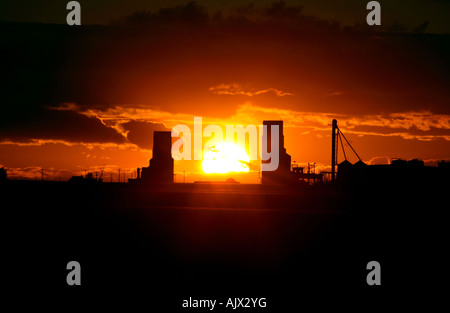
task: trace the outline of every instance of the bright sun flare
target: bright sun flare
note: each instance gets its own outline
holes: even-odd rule
[[[212,148],[204,154],[203,162],[202,163],[203,171],[206,173],[217,173],[240,172],[249,172],[249,157],[246,153],[243,148],[238,145],[229,143],[221,143]]]

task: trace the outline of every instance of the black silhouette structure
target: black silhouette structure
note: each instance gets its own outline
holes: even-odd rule
[[[172,183],[174,174],[174,161],[171,154],[172,141],[171,132],[169,131],[155,131],[153,134],[153,155],[148,167],[143,167],[142,170],[138,169],[138,177],[134,180],[128,180],[132,183],[137,181],[145,183]]]
[[[0,181],[6,181],[7,179],[7,172],[5,168],[3,167],[1,168],[0,169]]]
[[[331,134],[332,141],[332,145],[331,168],[331,180],[333,181],[335,180],[336,172],[336,165],[337,155],[336,151],[337,147],[336,143],[337,137],[337,120],[335,119],[333,119],[332,124],[332,136]]]
[[[438,163],[438,168],[442,169],[444,171],[448,171],[446,172],[450,171],[450,162],[445,162],[447,161],[443,160],[439,162]]]
[[[67,181],[70,183],[84,183],[85,181],[84,177],[81,175],[77,176],[73,176]]]
[[[305,182],[309,184],[312,183],[314,184],[323,182],[323,173],[315,173],[315,163],[308,163],[308,165],[305,171],[305,167],[301,167],[296,163],[292,163],[291,168],[292,173],[296,179],[300,182]]]
[[[278,149],[279,155],[279,167],[274,171],[262,171],[262,185],[277,185],[297,188],[301,188],[299,183],[305,183],[309,184],[324,183],[325,174],[331,174],[331,181],[342,187],[372,187],[375,185],[389,185],[399,183],[406,185],[416,182],[431,181],[445,181],[444,177],[448,176],[449,172],[449,163],[444,161],[438,162],[438,167],[432,166],[425,166],[424,161],[416,159],[407,160],[399,159],[392,159],[391,164],[375,165],[368,165],[364,163],[354,148],[345,136],[338,126],[337,119],[332,119],[332,130],[331,159],[331,171],[327,172],[315,173],[314,163],[308,163],[308,168],[302,167],[295,163],[291,165],[291,157],[286,151],[284,146],[283,121],[264,121],[263,124],[267,127],[264,129],[267,140],[263,142],[263,148],[270,153],[274,149]],[[344,140],[359,160],[354,164],[347,160],[347,156],[344,146]],[[271,126],[276,125],[279,129],[279,133],[278,144],[273,143],[271,139]],[[345,160],[338,163],[339,147],[340,147]],[[263,160],[262,163],[268,163],[272,160]]]
[[[424,161],[416,159],[407,160],[396,158],[391,159],[391,164],[369,165],[365,164],[342,132],[339,128],[335,118],[332,123],[332,181],[336,180],[339,185],[353,188],[359,186],[372,187],[376,185],[392,186],[398,184],[405,186],[410,186],[414,184],[420,185],[424,182],[429,181],[445,183],[444,175],[447,175],[445,169],[448,163],[444,161],[438,163],[438,167],[430,166],[425,166]],[[359,160],[354,164],[348,161],[346,153],[344,149],[343,138]],[[337,167],[338,171],[335,174],[334,164],[337,164],[338,148],[340,145],[345,159]]]
[[[95,172],[95,176],[94,177],[94,173],[90,172],[88,173],[84,176],[81,175],[77,176],[72,176],[68,181],[68,182],[73,184],[88,183],[102,183],[103,179],[103,170],[102,170],[99,177],[97,172]]]
[[[287,154],[286,149],[284,146],[283,121],[267,120],[269,121],[263,121],[263,126],[265,126],[263,130],[264,134],[262,135],[267,139],[263,141],[263,151],[267,151],[269,153],[276,149],[278,150],[279,158],[279,163],[278,168],[274,171],[262,171],[262,178],[261,180],[263,184],[281,184],[292,183],[296,181],[291,171],[291,156]],[[279,134],[278,140],[278,144],[272,142],[272,126],[277,126]],[[262,163],[269,163],[273,160],[262,160]]]
[[[291,164],[291,157],[286,151],[284,144],[283,121],[263,121],[265,136],[267,140],[263,142],[263,149],[270,153],[274,149],[278,149],[279,155],[279,167],[274,171],[262,171],[262,184],[267,185],[280,185],[293,187],[298,186],[300,182],[311,184],[319,183],[323,183],[325,174],[331,174],[331,181],[336,183],[341,186],[350,185],[357,186],[355,185],[365,186],[383,184],[387,185],[397,182],[408,184],[412,182],[431,180],[436,181],[443,179],[444,175],[448,175],[448,162],[443,161],[438,163],[438,167],[429,166],[425,166],[423,161],[416,159],[409,160],[397,159],[392,159],[391,164],[381,165],[368,165],[363,162],[358,154],[342,132],[338,126],[337,120],[333,118],[332,125],[331,166],[331,172],[327,172],[315,173],[314,167],[308,163],[308,168],[298,166],[298,164]],[[344,140],[359,160],[354,164],[348,161],[344,146]],[[273,143],[271,139],[271,126],[278,126],[279,130],[278,144]],[[339,146],[344,156],[344,161],[338,163]],[[268,163],[272,160],[263,160],[262,163]]]
[[[445,183],[448,172],[448,162],[442,161],[438,167],[432,166],[425,166],[424,161],[416,159],[407,160],[401,159],[392,159],[390,164],[367,165],[361,161],[352,164],[346,159],[338,165],[338,175],[336,181],[340,184],[367,186],[379,185],[390,186],[399,185],[410,186],[415,184],[420,185],[428,181]]]

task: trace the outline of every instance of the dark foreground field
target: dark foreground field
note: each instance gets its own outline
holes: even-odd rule
[[[406,187],[392,186],[326,187],[292,189],[244,185],[209,185],[143,186],[127,184],[74,184],[53,182],[30,182],[10,181],[1,185],[3,242],[2,257],[7,299],[23,299],[14,303],[18,306],[60,305],[60,310],[77,305],[86,306],[94,304],[104,308],[124,304],[131,306],[138,304],[148,312],[198,311],[181,307],[182,299],[214,299],[225,303],[229,297],[267,297],[267,307],[258,309],[262,312],[300,312],[307,306],[355,309],[362,311],[376,307],[385,308],[395,303],[401,307],[413,305],[417,302],[436,303],[444,289],[448,268],[448,221],[443,217],[448,205],[445,184],[411,184]],[[67,263],[73,259],[81,263],[82,286],[66,285]],[[381,286],[367,286],[367,263],[373,259],[381,264]],[[214,311],[234,311],[223,307],[216,307]],[[433,302],[427,299],[431,291],[434,296]]]

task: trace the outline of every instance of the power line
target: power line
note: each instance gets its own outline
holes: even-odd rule
[[[341,133],[347,143],[358,158],[361,162],[361,159],[352,146],[346,138],[345,135],[341,132],[339,128],[338,127],[339,133]]]

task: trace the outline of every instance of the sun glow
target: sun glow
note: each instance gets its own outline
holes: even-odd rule
[[[249,172],[249,157],[246,153],[245,150],[238,145],[229,143],[221,143],[212,148],[204,154],[202,165],[203,171],[206,173],[218,173],[241,172]]]

